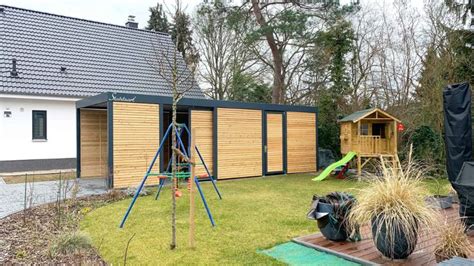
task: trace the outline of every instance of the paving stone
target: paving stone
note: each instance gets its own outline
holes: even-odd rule
[[[2,218],[16,212],[23,210],[25,199],[25,185],[20,183],[21,184],[0,184],[0,218]],[[37,206],[42,204],[54,202],[58,197],[59,181],[46,181],[44,182],[27,183],[26,193],[28,202],[32,200],[32,206]],[[107,192],[106,183],[105,179],[79,179],[79,190],[77,194],[77,197],[102,194]],[[69,180],[67,183],[67,188],[66,190],[67,198],[70,198],[74,181]]]

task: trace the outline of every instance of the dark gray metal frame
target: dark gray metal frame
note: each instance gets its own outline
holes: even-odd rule
[[[80,108],[76,109],[76,157],[76,178],[79,178],[81,175],[81,138],[81,125],[80,112]]]
[[[263,175],[287,174],[285,164],[286,166],[286,153],[287,149],[286,136],[286,112],[278,111],[262,111],[262,151],[263,167],[262,171]],[[269,172],[268,169],[268,147],[267,149],[268,144],[267,123],[267,114],[282,114],[282,139],[283,143],[282,148],[282,171],[275,171]]]
[[[287,174],[287,112],[296,112],[315,113],[316,117],[316,164],[317,170],[319,164],[318,151],[318,122],[317,117],[318,111],[318,107],[298,106],[271,104],[249,103],[203,99],[184,98],[179,102],[179,106],[187,108],[190,116],[192,110],[201,109],[212,111],[213,121],[213,176],[218,179],[218,108],[229,108],[262,110],[262,174],[265,175],[267,170],[267,162],[265,149],[266,141],[266,113],[281,113],[283,117],[283,172],[277,172]],[[80,164],[80,108],[107,108],[108,142],[108,169],[109,173],[107,178],[109,187],[113,187],[113,102],[121,102],[142,103],[159,104],[159,136],[161,140],[164,133],[163,123],[164,105],[172,105],[172,97],[162,96],[156,96],[107,92],[81,100],[76,103],[77,115],[77,171],[79,178],[81,173]],[[163,156],[160,156],[160,169],[163,170]],[[191,118],[189,116],[189,126]]]
[[[113,168],[114,163],[113,158],[113,106],[113,102],[108,100],[107,105],[107,134],[108,156],[108,171],[107,184],[109,188],[113,188],[114,183]]]

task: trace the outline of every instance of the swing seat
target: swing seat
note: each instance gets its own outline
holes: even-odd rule
[[[149,175],[150,176],[154,176],[158,178],[159,179],[166,179],[169,177],[166,174],[154,172],[150,172]]]
[[[202,174],[197,175],[198,178],[209,178],[209,175],[206,173]]]

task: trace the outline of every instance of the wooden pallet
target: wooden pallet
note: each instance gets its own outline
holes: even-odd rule
[[[366,225],[361,228],[361,232],[363,240],[359,242],[336,242],[328,240],[323,237],[321,233],[317,233],[306,236],[298,237],[293,240],[294,242],[323,251],[340,256],[352,261],[366,265],[436,265],[435,257],[433,253],[435,243],[437,239],[436,235],[428,233],[427,230],[422,230],[419,236],[418,243],[414,252],[410,255],[408,259],[400,261],[395,261],[384,258],[374,245],[369,226]],[[441,211],[448,221],[459,218],[458,209],[458,205],[454,205],[454,208]],[[470,237],[471,243],[474,243],[474,237]]]

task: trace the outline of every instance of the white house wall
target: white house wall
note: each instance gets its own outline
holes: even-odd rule
[[[76,158],[76,116],[75,101],[79,99],[43,97],[36,97],[5,95],[0,95],[0,161],[31,160]],[[47,111],[47,140],[43,141],[34,141],[32,138],[32,110],[43,110]],[[5,111],[11,111],[11,117],[7,118],[4,114]]]

